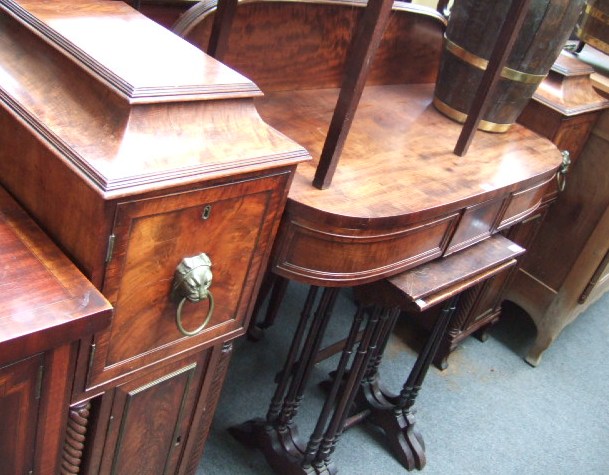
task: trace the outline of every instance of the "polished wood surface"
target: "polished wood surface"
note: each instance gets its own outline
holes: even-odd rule
[[[149,20],[121,2],[100,1],[71,3],[30,1],[26,0],[12,1],[8,0],[2,3],[10,13],[27,21],[42,38],[52,37],[57,46],[76,58],[93,71],[110,87],[133,103],[157,102],[163,98],[182,99],[211,99],[223,96],[227,97],[250,96],[257,93],[257,88],[247,79],[212,59],[203,55],[195,48],[189,48],[164,28]],[[107,35],[107,27],[112,26],[112,35]],[[138,36],[136,41],[132,41],[135,31]],[[100,42],[99,37],[104,37],[106,41]],[[119,48],[122,54],[115,54]],[[154,51],[154,58],[149,57]]]
[[[280,214],[279,210],[285,195],[277,192],[286,188],[289,177],[285,173],[263,179],[235,181],[229,184],[173,194],[148,200],[135,200],[119,204],[117,208],[113,232],[116,237],[112,260],[108,263],[103,292],[116,307],[113,324],[96,338],[97,348],[87,381],[87,391],[99,391],[101,387],[113,386],[116,379],[140,367],[197,347],[237,336],[242,332],[251,311],[251,296],[258,283]],[[215,306],[213,315],[205,329],[195,336],[185,337],[176,326],[176,303],[169,299],[175,269],[181,258],[196,255],[204,251],[212,261],[213,283],[210,289],[214,296]],[[209,304],[203,302],[194,304],[187,301],[182,310],[183,325],[189,329],[197,328],[204,319]],[[208,219],[201,218],[206,206],[210,210]]]
[[[8,475],[16,473],[29,473],[36,464],[36,429],[38,425],[39,400],[37,396],[38,374],[44,363],[43,354],[38,354],[9,365],[0,365],[0,384],[2,388],[0,395],[0,416],[6,428],[10,428],[11,436],[4,434],[0,439],[0,455],[3,461],[0,471],[1,475]]]
[[[58,456],[61,447],[67,407],[73,379],[73,371],[76,352],[75,342],[105,328],[111,320],[112,308],[102,295],[60,251],[4,189],[0,188],[0,417],[6,428],[0,436],[1,473],[7,475],[17,473],[36,473],[52,475],[59,473]]]
[[[270,168],[289,170],[308,156],[304,150],[265,124],[257,113],[251,98],[260,93],[252,83],[169,33],[119,2],[92,1],[80,2],[77,9],[69,1],[62,7],[60,3],[28,2],[27,6],[38,20],[13,18],[7,12],[0,19],[4,26],[0,38],[3,69],[0,94],[5,106],[0,113],[0,171],[1,181],[21,202],[98,287],[102,285],[107,239],[89,239],[90,228],[77,224],[88,221],[97,223],[99,234],[110,235],[114,201],[125,197],[157,192],[169,188],[190,187],[203,180],[224,180],[239,173],[257,173]],[[107,42],[107,26],[118,23],[112,41],[128,43],[138,35],[147,40],[137,43],[154,45],[169,39],[167,50],[188,59],[194,70],[209,71],[196,77],[183,67],[152,86],[146,78],[133,84],[133,92],[118,90],[120,84],[141,80],[138,71],[156,72],[163,57],[148,53],[129,57],[130,61],[114,59],[119,48]],[[61,43],[70,45],[67,49],[49,45],[60,33],[52,34],[46,30],[57,25],[61,26]],[[182,87],[172,88],[172,79],[196,91],[185,95]],[[20,11],[20,4],[6,0],[6,9]],[[137,104],[138,90],[142,93],[149,104]],[[61,206],[44,196],[61,196]],[[27,160],[13,161],[15,154],[27,156]],[[78,11],[88,28],[80,28]],[[35,36],[20,24],[34,27]],[[31,141],[32,128],[39,139]]]
[[[590,135],[582,133],[583,151],[568,173],[566,190],[559,194],[554,207],[550,210],[514,282],[507,291],[506,298],[522,307],[532,319],[537,329],[536,338],[525,358],[534,367],[539,364],[543,354],[559,336],[563,329],[580,315],[584,310],[607,290],[607,276],[604,258],[607,252],[607,242],[609,207],[607,164],[609,118],[604,111]]]
[[[353,22],[343,23],[342,19],[356,12],[358,3],[337,4],[296,2],[281,3],[246,2],[238,8],[225,58],[226,62],[253,79],[266,94],[255,102],[262,119],[308,149],[314,161],[299,166],[290,189],[288,201],[273,253],[273,271],[284,277],[318,285],[356,285],[391,275],[487,238],[498,229],[523,218],[541,204],[541,187],[551,179],[560,161],[557,149],[548,141],[517,125],[508,135],[480,134],[475,140],[467,157],[462,159],[451,153],[462,127],[441,115],[431,105],[433,83],[439,62],[445,22],[436,11],[397,2],[378,51],[330,187],[321,191],[311,185],[339,94],[340,74],[345,63],[346,46],[339,46],[352,36]],[[173,29],[204,49],[213,17],[213,4],[201,4],[186,13]],[[462,219],[472,207],[489,205],[483,231],[475,228],[476,219]],[[409,74],[396,74],[384,64],[409,65]],[[332,35],[319,39],[324,27],[333,30]],[[409,37],[412,47],[395,48]],[[323,19],[320,10],[329,14]],[[272,44],[282,47],[263,47]]]
[[[331,285],[350,285],[389,275],[440,256],[450,247],[462,244],[470,245],[490,235],[503,222],[514,216],[523,218],[540,204],[543,192],[532,191],[525,195],[530,199],[517,200],[518,192],[536,190],[552,178],[560,159],[559,153],[550,142],[519,126],[505,134],[481,134],[474,142],[467,157],[461,159],[451,152],[461,127],[438,113],[431,105],[431,86],[369,86],[365,91],[332,186],[323,192],[310,186],[323,138],[336,96],[336,90],[282,92],[269,94],[257,102],[261,115],[270,123],[306,147],[315,159],[312,163],[299,166],[290,191],[279,239],[275,246],[274,263],[277,274],[310,282]],[[460,233],[460,222],[472,227],[479,222],[460,219],[467,208],[497,199],[493,213],[487,221],[486,232]]]
[[[444,301],[468,287],[475,285],[480,282],[503,270],[506,265],[514,265],[516,258],[524,253],[525,249],[499,234],[469,248],[454,256],[440,259],[387,279],[389,285],[399,290],[406,300],[416,305],[420,311],[424,310],[437,303]]]
[[[62,346],[63,377],[42,384],[57,396],[57,404],[42,420],[53,420],[53,431],[39,458],[57,457],[68,421],[62,457],[64,474],[134,471],[142,467],[146,473],[195,473],[227,370],[232,339],[243,333],[267,262],[296,164],[310,158],[306,150],[262,121],[253,102],[261,93],[254,83],[206,55],[121,2],[102,0],[70,1],[0,0],[0,144],[0,181],[115,307],[115,316],[107,330],[96,327],[78,332],[75,346]],[[186,258],[205,252],[212,262],[214,311],[207,326],[197,335],[182,334],[176,322],[180,314],[188,331],[198,327],[205,318],[211,298],[197,304],[170,298],[175,269]],[[144,454],[148,465],[134,462]]]
[[[522,124],[541,135],[550,139],[561,149],[569,152],[571,161],[575,163],[578,159],[583,149],[589,134],[601,111],[609,106],[609,100],[601,96],[594,88],[591,79],[594,69],[589,65],[580,60],[574,54],[563,51],[551,69],[547,78],[542,82],[529,102],[517,120]]]
[[[566,176],[566,188],[557,197],[538,229],[513,283],[508,288],[506,297],[527,311],[537,328],[537,336],[525,359],[534,366],[540,363],[543,353],[559,335],[563,328],[575,319],[583,310],[606,290],[603,265],[605,252],[607,193],[606,154],[607,120],[605,111],[609,106],[607,100],[592,89],[591,76],[595,70],[571,53],[563,53],[519,119],[521,123],[549,138],[560,148],[571,152],[572,164]]]
[[[311,89],[331,88],[340,86],[347,54],[358,21],[367,3],[362,1],[332,2],[326,1],[306,2],[245,1],[240,3],[235,20],[230,32],[228,48],[222,61],[255,81],[265,93],[278,90]],[[432,83],[436,76],[441,44],[441,36],[447,20],[433,9],[396,1],[384,37],[372,63],[368,84]],[[207,49],[216,1],[199,3],[186,12],[172,28],[175,32],[203,50]]]
[[[389,18],[404,21],[405,28],[395,31],[389,24],[364,88],[367,61],[359,61],[372,51],[382,23],[384,2],[370,3],[357,24],[371,42],[361,45],[354,37],[353,13],[361,11],[359,2],[263,2],[240,3],[223,59],[259,84],[266,96],[255,99],[258,111],[265,121],[302,145],[312,154],[314,161],[298,165],[273,251],[270,271],[279,276],[278,282],[293,280],[312,284],[265,419],[253,419],[230,430],[243,443],[261,450],[271,467],[279,474],[334,474],[338,470],[331,458],[359,386],[369,371],[397,313],[378,310],[366,313],[361,306],[354,315],[333,382],[309,440],[300,439],[295,419],[340,286],[352,286],[377,281],[446,255],[452,259],[535,212],[561,161],[555,145],[518,125],[504,136],[479,134],[466,158],[456,157],[452,151],[462,127],[439,113],[430,105],[435,74],[423,75],[427,68],[437,69],[445,22],[433,9],[412,9],[398,2]],[[213,18],[213,2],[192,8],[174,27],[175,31],[205,50]],[[328,140],[344,147],[330,187],[322,191],[313,185]],[[393,63],[407,66],[413,75],[392,74],[377,61],[387,52],[395,53]],[[418,387],[435,349],[430,347],[422,357],[423,362],[408,383]],[[452,310],[445,313],[432,339],[433,348],[439,344]],[[377,6],[381,25],[371,25],[366,22]],[[415,40],[411,48],[394,49],[408,35]],[[412,460],[406,454],[405,467],[421,467],[425,460]],[[405,403],[413,393],[405,389]],[[351,76],[341,83],[341,73]],[[347,84],[347,91],[335,87]],[[354,60],[346,59],[348,49]],[[418,459],[420,449],[412,449]],[[326,27],[330,34],[320,36]],[[414,32],[426,32],[417,38]]]
[[[7,193],[4,189],[0,187],[0,287],[1,291],[0,318],[0,363],[11,361],[60,346],[65,343],[79,339],[81,335],[91,334],[106,327],[110,321],[112,309],[108,302],[45,235]]]
[[[379,0],[368,3],[358,23],[346,62],[339,94],[320,157],[317,166],[313,184],[317,189],[325,189],[329,187],[339,162],[352,123],[353,117],[357,109],[371,68],[371,64],[377,52],[392,14],[393,0]]]

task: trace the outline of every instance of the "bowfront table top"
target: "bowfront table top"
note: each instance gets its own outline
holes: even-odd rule
[[[299,164],[291,190],[275,252],[274,270],[283,276],[321,285],[351,285],[375,280],[471,245],[520,220],[539,206],[547,183],[551,180],[561,162],[561,154],[551,142],[516,124],[505,134],[478,132],[467,155],[461,158],[452,152],[462,126],[438,113],[431,104],[433,84],[370,86],[365,89],[331,187],[322,191],[311,184],[338,92],[332,89],[273,92],[256,101],[259,112],[266,121],[305,147],[314,158],[313,162]]]

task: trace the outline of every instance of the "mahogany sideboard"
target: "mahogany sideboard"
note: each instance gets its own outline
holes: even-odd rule
[[[280,219],[295,166],[310,157],[304,149],[262,121],[252,101],[262,93],[254,83],[208,56],[123,3],[103,0],[64,1],[0,0],[0,182],[115,307],[109,328],[73,334],[75,362],[70,392],[54,406],[58,426],[69,414],[62,473],[190,474],[198,465],[231,354],[231,340],[243,333]]]
[[[393,13],[378,49],[331,188],[321,191],[311,185],[336,101],[352,33],[363,8],[363,2],[335,5],[330,2],[273,2],[255,1],[239,4],[222,61],[256,81],[266,94],[255,101],[263,118],[307,148],[315,160],[298,168],[273,254],[273,272],[280,277],[318,285],[354,286],[387,276],[476,243],[496,232],[503,232],[526,248],[529,228],[513,225],[539,215],[555,193],[545,193],[555,173],[556,155],[550,166],[537,161],[550,150],[538,137],[516,124],[508,135],[479,133],[469,154],[461,159],[451,153],[461,127],[437,112],[429,103],[438,69],[446,18],[433,9],[400,2],[394,4]],[[511,274],[509,270],[468,291],[435,360],[438,367],[446,367],[448,355],[462,339],[498,320],[503,292]],[[202,1],[183,14],[173,29],[194,44],[206,50],[216,3]],[[433,309],[416,319],[429,326],[439,309]],[[545,172],[525,170],[534,164],[546,167]],[[261,46],[271,44],[279,45],[267,50]]]
[[[307,148],[314,160],[298,165],[268,267],[275,279],[299,281],[311,287],[266,416],[249,421],[231,430],[242,442],[261,450],[277,474],[335,474],[332,453],[346,422],[347,411],[360,384],[365,355],[370,355],[368,344],[379,331],[376,311],[365,317],[364,332],[343,387],[339,389],[340,375],[333,383],[310,438],[299,438],[296,417],[312,367],[339,288],[366,285],[474,247],[499,232],[504,232],[536,213],[562,161],[556,145],[516,123],[506,134],[478,133],[464,158],[452,152],[463,127],[435,110],[432,100],[446,20],[438,11],[404,2],[375,2],[388,10],[386,29],[371,60],[362,37],[380,39],[370,12],[379,11],[362,1],[256,1],[239,2],[221,48],[222,60],[258,83],[266,95],[255,100],[262,119]],[[217,18],[230,15],[213,1],[198,3],[180,17],[172,29],[205,51],[215,41]],[[331,184],[316,181],[326,150],[343,139]],[[364,314],[359,312],[344,326],[349,329],[348,342],[356,334]],[[344,345],[336,374],[341,375],[350,357],[351,345]],[[357,100],[344,101],[351,91],[362,88]],[[347,109],[340,132],[335,118]]]
[[[58,454],[62,448],[79,339],[103,330],[110,323],[111,306],[101,294],[60,251],[4,189],[0,186],[0,418],[3,428],[0,438],[0,475],[43,474],[54,475],[60,472]]]

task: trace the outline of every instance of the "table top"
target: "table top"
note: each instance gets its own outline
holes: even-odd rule
[[[371,86],[366,88],[356,114],[332,184],[328,190],[318,190],[311,185],[339,89],[308,90],[273,92],[255,101],[263,119],[305,147],[313,157],[313,161],[300,164],[289,194],[288,208],[298,207],[302,213],[305,206],[318,220],[327,217],[335,222],[342,217],[347,218],[351,226],[359,219],[366,227],[372,219],[393,224],[418,221],[424,215],[436,215],[446,210],[483,201],[505,190],[514,190],[543,176],[550,176],[561,163],[561,155],[555,145],[516,123],[507,133],[499,134],[478,131],[468,154],[462,158],[452,153],[462,126],[439,113],[431,104],[433,84]]]

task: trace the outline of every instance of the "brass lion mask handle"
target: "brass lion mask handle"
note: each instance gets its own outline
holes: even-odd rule
[[[556,175],[558,189],[561,193],[566,187],[566,178],[569,168],[571,164],[570,153],[566,150],[561,152],[562,156],[562,162],[560,167]]]
[[[178,302],[178,306],[176,312],[176,323],[179,330],[184,336],[192,336],[201,332],[207,325],[211,319],[214,311],[215,305],[213,296],[209,288],[211,286],[213,277],[211,269],[212,264],[210,259],[204,252],[198,255],[184,258],[177,267],[174,276],[171,297],[174,302]],[[201,325],[197,328],[191,331],[185,329],[182,324],[182,308],[186,300],[195,303],[205,300],[209,300],[209,306],[206,317]]]

